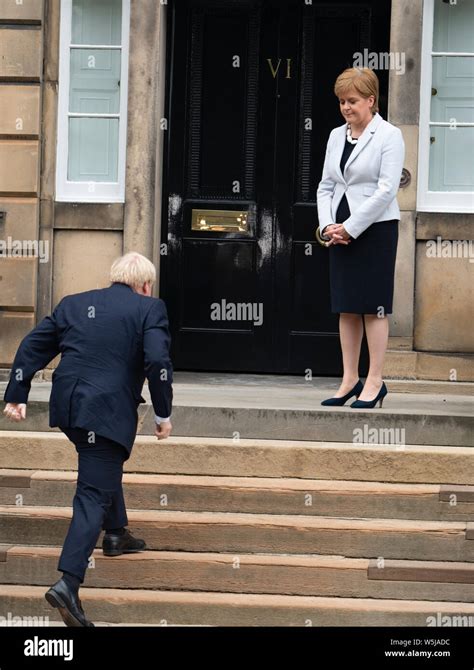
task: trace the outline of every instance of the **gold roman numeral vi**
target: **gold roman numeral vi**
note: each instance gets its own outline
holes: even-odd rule
[[[268,57],[267,61],[269,65],[273,78],[276,78],[277,75],[281,64],[282,59],[281,58],[278,60],[278,64],[276,68],[273,65],[272,59]],[[285,78],[291,78],[291,73],[290,75],[291,67],[291,58],[286,58],[287,64],[287,73]]]

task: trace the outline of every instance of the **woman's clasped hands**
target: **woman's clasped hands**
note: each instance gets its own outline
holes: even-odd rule
[[[327,246],[338,244],[342,244],[347,245],[351,242],[350,236],[345,229],[343,224],[329,224],[324,230],[324,235],[331,239],[327,242]]]

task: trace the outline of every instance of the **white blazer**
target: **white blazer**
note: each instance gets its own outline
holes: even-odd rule
[[[346,163],[343,175],[340,169],[340,163],[346,138],[347,123],[332,130],[328,140],[322,178],[317,189],[317,200],[319,227],[321,234],[327,225],[334,223],[338,206],[345,192],[351,215],[343,224],[352,238],[356,238],[373,223],[384,220],[400,219],[400,211],[396,197],[399,186],[405,155],[405,146],[400,129],[389,123],[376,113],[359,138]]]

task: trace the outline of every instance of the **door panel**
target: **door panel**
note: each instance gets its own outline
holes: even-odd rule
[[[305,4],[299,0],[182,0],[169,12],[168,101],[167,167],[164,188],[168,250],[161,263],[162,296],[167,300],[173,339],[173,355],[177,369],[289,373],[338,374],[342,371],[337,316],[330,312],[327,250],[315,243],[314,232],[317,225],[316,191],[320,178],[329,130],[343,122],[333,90],[335,76],[352,64],[354,52],[373,47],[388,50],[390,2]],[[365,345],[361,373],[368,363]],[[382,96],[387,77],[381,76]],[[384,101],[381,97],[381,112],[384,116]]]

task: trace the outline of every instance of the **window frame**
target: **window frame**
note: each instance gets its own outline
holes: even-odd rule
[[[125,195],[128,95],[129,43],[130,37],[130,0],[122,0],[121,46],[113,45],[73,45],[72,40],[72,14],[73,0],[61,0],[59,67],[56,166],[56,186],[55,201],[62,202],[93,203],[125,203]],[[69,139],[69,118],[78,115],[69,113],[71,52],[75,47],[79,48],[110,49],[120,49],[121,53],[120,96],[119,117],[117,182],[86,181],[68,181]],[[102,114],[104,118],[112,117],[116,119],[116,114]]]
[[[431,108],[432,70],[432,59],[435,54],[441,54],[448,55],[447,52],[433,52],[434,28],[434,0],[424,0],[423,9],[421,56],[420,103],[419,128],[418,157],[417,202],[417,211],[433,212],[474,213],[474,191],[429,191],[430,130],[432,126],[450,126],[449,122],[431,122],[430,116]],[[458,123],[458,127],[472,127],[474,124]],[[460,55],[456,52],[452,52],[452,56]]]

